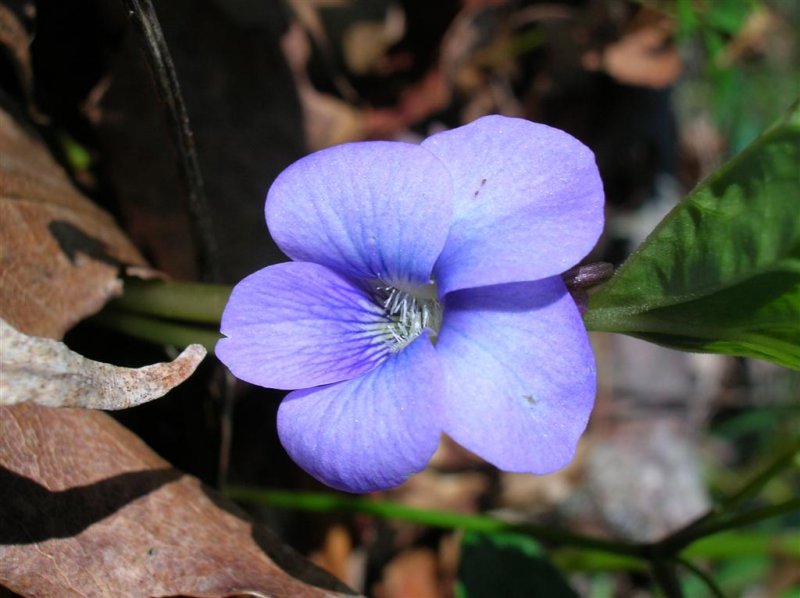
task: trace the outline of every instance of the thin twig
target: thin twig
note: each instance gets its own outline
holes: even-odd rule
[[[686,559],[678,558],[677,557],[676,562],[693,573],[698,578],[702,581],[712,595],[716,598],[726,598],[726,596],[714,579],[704,571]]]
[[[90,321],[106,328],[120,332],[129,336],[157,344],[184,347],[195,343],[203,345],[208,351],[213,352],[220,335],[216,329],[189,325],[177,322],[159,319],[111,308],[107,308],[91,318]]]
[[[217,477],[217,488],[224,491],[227,486],[230,468],[231,449],[233,440],[233,417],[235,398],[235,380],[232,374],[225,369],[222,373],[222,378],[219,385],[222,402],[222,410],[220,414],[220,442]]]
[[[722,503],[719,508],[722,511],[729,512],[736,509],[747,500],[759,492],[763,487],[767,483],[779,473],[790,466],[797,457],[800,452],[800,435],[790,443],[789,447],[785,450],[769,465],[758,475]]]
[[[653,575],[655,583],[660,587],[666,598],[683,598],[684,594],[681,587],[675,568],[675,564],[670,561],[659,559],[653,559],[651,562]]]
[[[715,521],[707,525],[698,531],[696,539],[754,523],[767,519],[794,512],[800,512],[800,498],[794,498],[782,503],[748,511],[731,517]]]
[[[131,279],[126,282],[123,295],[113,300],[111,306],[116,309],[146,316],[190,323],[206,324],[219,327],[223,310],[232,291],[232,287],[228,285],[171,281],[144,281]]]
[[[199,273],[202,279],[209,282],[216,282],[220,279],[217,246],[211,223],[210,212],[206,197],[187,111],[182,96],[173,63],[169,52],[151,0],[123,0],[130,17],[142,33],[147,50],[145,54],[150,68],[156,80],[159,92],[168,107],[168,115],[172,121],[176,144],[181,166],[181,173],[187,187],[187,209],[192,225],[192,231],[196,247]]]
[[[675,554],[693,542],[703,537],[738,526],[776,516],[800,507],[794,504],[800,499],[794,499],[779,505],[775,505],[733,516],[732,511],[740,506],[748,499],[755,495],[767,483],[792,464],[800,448],[800,437],[792,441],[787,450],[783,451],[757,475],[744,485],[741,489],[725,499],[716,507],[687,525],[652,546],[657,554]]]

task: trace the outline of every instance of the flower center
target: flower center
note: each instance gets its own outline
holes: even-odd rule
[[[437,298],[437,290],[435,284],[430,284],[418,287],[407,288],[381,283],[375,289],[375,299],[379,306],[383,308],[386,321],[383,332],[392,352],[397,352],[409,344],[425,330],[429,331],[431,340],[434,341],[442,323],[442,308]]]

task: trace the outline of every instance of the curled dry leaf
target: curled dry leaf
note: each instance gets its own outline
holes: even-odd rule
[[[119,272],[133,269],[138,276],[154,276],[142,257],[109,215],[93,204],[73,186],[65,171],[52,158],[44,145],[24,131],[9,115],[0,110],[0,304],[4,318],[26,333],[58,339],[77,322],[99,310],[109,298],[120,292]]]
[[[161,397],[191,375],[207,353],[201,345],[190,345],[172,362],[155,364],[136,369],[120,367],[90,360],[72,351],[64,344],[54,340],[21,334],[0,317],[0,363],[3,373],[0,383],[0,406],[26,402],[31,402],[50,407],[76,407],[111,410],[128,408]]]
[[[257,596],[311,598],[340,595],[348,589],[285,547],[266,530],[253,525],[237,508],[201,485],[199,481],[172,468],[132,434],[102,412],[82,410],[53,410],[28,403],[0,409],[0,586],[22,595],[43,598],[189,596]]]

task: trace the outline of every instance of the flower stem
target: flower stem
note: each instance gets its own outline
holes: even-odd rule
[[[718,511],[725,512],[733,511],[759,492],[768,482],[794,463],[800,456],[800,435],[790,443],[788,448],[779,454],[761,473],[756,476],[735,493],[722,502],[718,508]]]
[[[689,539],[690,543],[696,539],[708,535],[714,534],[785,514],[796,511],[800,512],[800,496],[779,504],[773,505],[762,508],[756,509],[709,524],[705,525],[693,538],[690,534]]]
[[[91,321],[105,327],[152,343],[182,347],[195,343],[201,344],[212,353],[220,336],[218,332],[197,326],[189,326],[181,324],[107,308],[90,319]]]
[[[196,283],[165,281],[143,281],[128,279],[125,283],[124,295],[109,304],[116,309],[157,317],[209,324],[219,325],[222,312],[232,290],[231,286]]]
[[[230,486],[225,491],[229,498],[240,501],[285,508],[324,512],[337,511],[363,513],[382,518],[391,518],[439,528],[454,529],[483,533],[518,532],[555,545],[576,547],[635,557],[643,558],[638,545],[577,534],[550,527],[525,523],[513,523],[485,515],[465,514],[436,510],[420,509],[390,502],[319,492],[298,492],[266,489],[242,486]]]
[[[793,499],[779,505],[775,505],[733,516],[732,512],[757,493],[772,479],[791,466],[800,451],[800,436],[791,442],[788,448],[780,453],[764,470],[749,481],[738,491],[721,501],[717,507],[659,542],[660,547],[668,552],[682,549],[698,539],[711,534],[783,514],[800,508],[799,499]]]
[[[683,598],[684,594],[679,580],[674,562],[666,560],[654,559],[652,562],[652,572],[654,581],[662,590],[665,598]]]
[[[700,579],[707,588],[710,594],[716,598],[726,598],[725,594],[713,578],[700,568],[695,565],[691,562],[682,558],[677,558],[676,562],[694,574],[699,579]]]

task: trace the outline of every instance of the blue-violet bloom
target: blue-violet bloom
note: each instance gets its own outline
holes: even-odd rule
[[[351,143],[316,152],[287,167],[270,188],[265,206],[267,225],[277,245],[294,261],[269,266],[245,278],[235,287],[223,315],[217,354],[237,378],[265,387],[294,390],[279,404],[278,423],[279,438],[291,457],[312,476],[335,488],[358,493],[393,487],[424,468],[437,447],[442,432],[502,470],[544,474],[568,465],[588,420],[595,396],[596,378],[593,353],[579,312],[560,275],[591,251],[603,227],[603,189],[592,152],[565,132],[521,119],[489,115],[462,127],[432,135],[419,145],[382,141]]]

